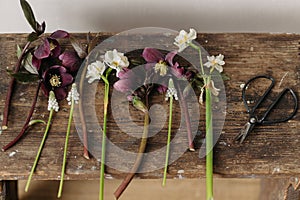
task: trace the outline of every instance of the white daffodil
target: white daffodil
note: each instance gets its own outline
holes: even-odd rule
[[[94,62],[88,65],[88,67],[86,77],[86,78],[90,79],[88,81],[88,83],[91,83],[96,80],[100,80],[101,78],[101,74],[102,76],[106,68],[105,64],[102,62],[97,60],[97,61]]]
[[[72,87],[68,94],[67,99],[69,105],[71,105],[72,100],[74,100],[74,101],[77,105],[79,101],[79,96],[80,96],[77,90],[76,83],[74,83],[73,82]]]
[[[125,54],[124,53],[120,53],[115,49],[112,51],[107,51],[104,56],[104,60],[105,64],[106,64],[111,68],[116,70],[116,76],[119,77],[118,75],[120,71],[124,68],[128,67],[129,66],[129,62],[127,57],[123,55]]]
[[[52,109],[57,112],[58,112],[59,108],[58,102],[57,101],[55,97],[55,95],[53,91],[50,91],[49,95],[48,104],[48,111],[51,111]]]
[[[221,73],[223,71],[223,67],[222,67],[225,63],[225,61],[223,61],[224,57],[224,55],[220,54],[219,55],[215,57],[216,56],[207,56],[208,61],[203,65],[207,67],[208,68],[212,68],[212,70],[215,69]]]
[[[177,91],[174,85],[173,79],[170,78],[169,80],[168,89],[166,93],[165,99],[166,101],[172,96],[173,96],[175,100],[179,100],[178,99]]]
[[[179,47],[179,48],[178,52],[182,52],[187,46],[188,48],[189,43],[193,42],[191,41],[197,38],[197,35],[196,30],[191,28],[189,33],[188,33],[184,30],[182,30],[180,31],[178,36],[176,36],[174,44]]]

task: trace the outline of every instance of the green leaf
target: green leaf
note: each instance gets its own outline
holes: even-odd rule
[[[38,39],[39,38],[37,33],[35,32],[33,32],[29,34],[27,38],[28,41],[31,42],[32,42]]]
[[[7,70],[7,73],[11,76],[13,77],[18,81],[22,83],[28,83],[35,82],[39,80],[38,76],[35,76],[37,75],[22,72],[14,73],[13,71],[9,70]]]
[[[35,120],[31,120],[28,125],[29,126],[31,126],[35,124],[40,123],[46,124],[47,123],[43,120],[37,120],[39,119]]]
[[[221,76],[224,81],[229,80],[230,80],[230,77],[224,73],[222,73]]]
[[[24,67],[29,73],[37,75],[39,74],[36,68],[36,66],[35,68],[32,64],[32,54],[30,53],[29,52],[23,62]]]
[[[83,47],[81,43],[73,37],[70,37],[70,41],[74,49],[77,53],[80,58],[85,58],[87,55],[87,53],[85,52]]]
[[[21,56],[22,52],[22,51],[21,47],[18,45],[17,46],[17,52],[16,52],[18,60]]]
[[[31,10],[31,8],[30,4],[25,0],[20,0],[20,3],[24,14],[28,22],[33,29],[33,30],[37,31],[36,23],[37,24],[32,8]]]
[[[136,57],[138,58],[134,58],[130,59],[130,63],[135,66],[137,66],[141,65],[145,63],[144,59],[141,57]]]

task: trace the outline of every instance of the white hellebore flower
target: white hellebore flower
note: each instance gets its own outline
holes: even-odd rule
[[[193,42],[191,41],[195,39],[196,39],[197,35],[196,30],[191,28],[189,33],[188,33],[184,30],[182,30],[180,31],[178,36],[176,36],[174,44],[179,47],[179,48],[178,52],[182,52],[184,49],[188,47],[189,43]]]
[[[116,76],[118,77],[119,72],[124,68],[128,67],[129,66],[129,62],[127,57],[123,55],[125,54],[124,53],[120,53],[115,49],[112,51],[107,51],[104,56],[104,60],[105,64],[106,64],[111,68],[116,70]]]
[[[52,109],[57,112],[58,112],[59,108],[58,102],[57,101],[55,97],[55,95],[53,91],[50,91],[49,95],[48,104],[48,111],[51,111]]]
[[[72,87],[68,94],[67,99],[69,105],[71,105],[72,100],[74,100],[74,101],[77,105],[79,101],[79,94],[77,90],[76,83],[74,83],[73,82]]]
[[[105,64],[102,62],[97,60],[97,61],[94,62],[88,65],[87,74],[86,73],[86,78],[89,78],[88,83],[91,83],[96,80],[100,80],[101,78],[101,74],[102,76],[106,68]]]
[[[212,68],[212,70],[215,69],[221,73],[223,71],[223,67],[222,67],[225,63],[225,61],[223,61],[224,57],[224,55],[220,54],[219,55],[215,57],[216,56],[207,56],[208,62],[207,62],[203,65],[206,66],[208,68]]]
[[[168,89],[166,93],[165,99],[166,101],[172,96],[174,96],[174,99],[177,100],[178,100],[177,90],[176,89],[174,85],[173,79],[170,78],[169,81],[168,85]]]

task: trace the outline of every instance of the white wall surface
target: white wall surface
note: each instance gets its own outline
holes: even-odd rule
[[[300,33],[300,0],[191,0],[88,0],[28,0],[32,7],[39,22],[45,20],[47,24],[47,33],[59,29],[63,29],[72,32],[87,32],[110,31],[117,32],[137,27],[152,26],[163,27],[178,30],[193,27],[199,32],[277,32]],[[18,0],[0,0],[0,33],[17,32],[29,32],[31,30],[24,17]]]

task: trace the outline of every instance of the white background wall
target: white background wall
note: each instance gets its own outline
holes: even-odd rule
[[[192,0],[28,0],[33,8],[38,21],[46,20],[48,33],[57,29],[63,29],[72,32],[87,32],[110,31],[117,32],[137,27],[150,26],[155,26],[169,28],[177,30],[193,27],[199,32],[295,32],[300,33],[300,0]],[[0,32],[4,33],[11,32],[29,32],[31,30],[24,17],[18,0],[0,0]]]

